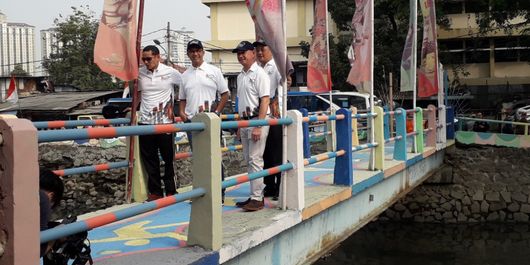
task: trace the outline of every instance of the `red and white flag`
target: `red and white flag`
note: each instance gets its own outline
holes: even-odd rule
[[[352,21],[352,26],[354,35],[348,56],[352,67],[349,73],[347,80],[350,84],[355,85],[360,92],[370,93],[370,88],[361,84],[367,82],[371,82],[372,71],[372,60],[373,48],[371,40],[373,33],[372,9],[373,0],[355,0],[356,8]]]
[[[309,53],[307,71],[307,84],[308,90],[316,93],[330,91],[332,86],[328,50],[327,13],[327,7],[326,0],[316,0],[315,4],[314,19],[314,23],[312,31],[312,40]]]
[[[285,29],[284,25],[285,21],[285,11],[284,0],[246,0],[246,4],[250,14],[255,24],[256,40],[263,40],[272,51],[274,60],[282,77],[282,83],[285,79],[287,74],[293,72],[293,66],[287,55],[287,51],[285,35]]]
[[[103,14],[99,26],[97,36],[94,48],[94,61],[102,71],[126,81],[136,79],[138,75],[138,61],[136,53],[136,39],[137,33],[136,10],[136,0],[104,0]]]
[[[421,9],[423,18],[423,37],[421,53],[421,62],[420,69],[418,73],[418,97],[429,97],[438,93],[438,58],[437,45],[436,20],[434,0],[420,0]]]
[[[15,77],[13,76],[11,76],[10,84],[6,95],[6,101],[10,102],[14,104],[18,102],[18,95],[15,83]]]

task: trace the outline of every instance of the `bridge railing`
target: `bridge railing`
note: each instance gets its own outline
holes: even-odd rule
[[[510,121],[506,121],[486,119],[482,119],[460,116],[458,116],[458,130],[463,132],[464,128],[464,124],[466,121],[475,122],[485,122],[491,124],[498,124],[500,128],[496,129],[491,129],[486,132],[498,132],[503,133],[502,126],[510,126],[513,132],[505,134],[512,134],[529,135],[530,123]],[[467,128],[469,131],[473,130],[473,128]],[[517,130],[517,127],[522,128],[522,130]]]

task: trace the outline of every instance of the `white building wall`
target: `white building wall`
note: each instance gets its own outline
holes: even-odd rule
[[[35,74],[35,46],[34,32],[35,28],[33,26],[23,23],[8,23],[3,20],[0,24],[0,43],[2,44],[0,48],[0,76],[8,76],[17,64],[20,64],[25,71],[31,75]]]
[[[171,60],[176,63],[180,65],[190,66],[191,64],[186,52],[187,48],[187,43],[193,39],[194,39],[194,32],[192,31],[176,30],[178,31],[172,31],[170,35],[170,50]]]

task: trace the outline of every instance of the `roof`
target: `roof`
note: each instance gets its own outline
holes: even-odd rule
[[[9,26],[24,27],[34,27],[32,28],[36,27],[25,23],[9,22],[6,24]]]
[[[121,95],[122,91],[99,91],[97,92],[72,92],[54,93],[38,94],[34,96],[19,98],[18,104],[14,105],[4,104],[0,104],[0,111],[15,110],[35,110],[58,111],[67,111],[77,106],[82,103],[90,100],[96,98],[107,95],[119,93]]]

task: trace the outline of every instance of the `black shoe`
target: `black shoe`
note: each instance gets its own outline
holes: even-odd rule
[[[272,199],[274,201],[278,201],[279,197],[276,195],[277,196],[273,196]]]
[[[275,190],[269,189],[265,189],[263,193],[263,196],[266,197],[273,197],[278,193],[274,191]]]
[[[245,201],[241,202],[236,202],[236,207],[242,208],[243,207],[248,204],[251,200],[250,198]]]

